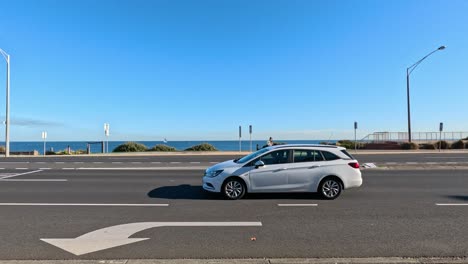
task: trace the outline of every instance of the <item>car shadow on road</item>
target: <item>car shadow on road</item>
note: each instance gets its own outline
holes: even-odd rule
[[[448,196],[444,196],[447,198],[459,200],[464,201],[468,201],[468,195],[446,195]]]
[[[186,184],[175,186],[169,186],[159,187],[152,190],[147,194],[151,198],[174,199],[179,199],[200,200],[211,200],[220,199],[221,195],[214,193],[210,193],[203,190],[202,186],[194,186]]]
[[[200,186],[196,186],[185,184],[181,185],[175,186],[165,186],[156,188],[152,190],[148,193],[148,197],[152,198],[169,199],[176,199],[199,200],[221,200],[225,199],[221,194],[217,193],[211,193],[206,191]],[[247,200],[274,200],[272,199],[284,200],[288,199],[293,200],[322,200],[321,196],[315,193],[257,193],[253,194],[248,194],[242,199]]]

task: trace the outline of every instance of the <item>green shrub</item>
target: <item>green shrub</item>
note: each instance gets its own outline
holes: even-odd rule
[[[133,142],[127,142],[125,143],[120,145],[113,150],[113,152],[143,152],[147,150],[147,147],[144,145],[139,143]]]
[[[451,144],[451,148],[454,149],[463,149],[465,148],[465,144],[464,141],[460,140],[457,141]]]
[[[77,151],[72,151],[72,153],[76,155],[81,154],[87,154],[87,151],[85,150],[75,150]]]
[[[213,146],[211,144],[205,143],[201,143],[203,144],[193,146],[189,148],[185,149],[185,151],[217,151],[217,149]]]
[[[439,150],[439,144],[441,144],[440,147],[442,149],[449,149],[450,145],[447,141],[438,141],[434,144],[437,150],[438,148]]]
[[[425,144],[420,144],[419,147],[419,149],[433,150],[436,149],[435,145],[432,143],[423,143]]]
[[[176,148],[166,145],[162,144],[158,144],[160,145],[157,145],[150,149],[149,151],[155,151],[166,152],[170,152],[177,151]]]
[[[55,155],[57,154],[53,151],[47,150],[46,153],[46,155]]]
[[[415,150],[419,148],[419,145],[413,142],[406,142],[401,144],[401,148],[404,150]]]
[[[355,149],[355,144],[358,149],[362,149],[365,148],[365,144],[363,143],[356,142],[349,140],[340,140],[335,144],[338,146],[345,147],[347,149]]]
[[[6,151],[5,146],[0,146],[0,152],[5,153]]]
[[[61,150],[63,151],[55,152],[56,155],[70,155],[67,150]]]

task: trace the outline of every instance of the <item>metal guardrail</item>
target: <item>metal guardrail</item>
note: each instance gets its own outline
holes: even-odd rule
[[[435,142],[440,140],[440,138],[445,141],[451,142],[466,138],[468,137],[468,132],[416,132],[412,132],[412,141],[420,143],[430,143]],[[360,142],[367,143],[392,142],[408,142],[408,132],[374,132],[361,139]]]

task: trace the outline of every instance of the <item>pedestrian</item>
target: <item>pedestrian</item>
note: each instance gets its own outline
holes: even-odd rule
[[[274,145],[273,140],[273,139],[271,136],[267,142],[268,147],[269,146],[273,146]]]

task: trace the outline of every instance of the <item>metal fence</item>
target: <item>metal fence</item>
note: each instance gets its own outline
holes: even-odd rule
[[[426,143],[439,141],[441,139],[446,141],[451,142],[466,138],[468,137],[468,132],[416,132],[412,132],[412,141],[420,143]],[[408,132],[375,132],[368,135],[359,141],[367,143],[374,142],[372,143],[385,142],[408,142]]]

